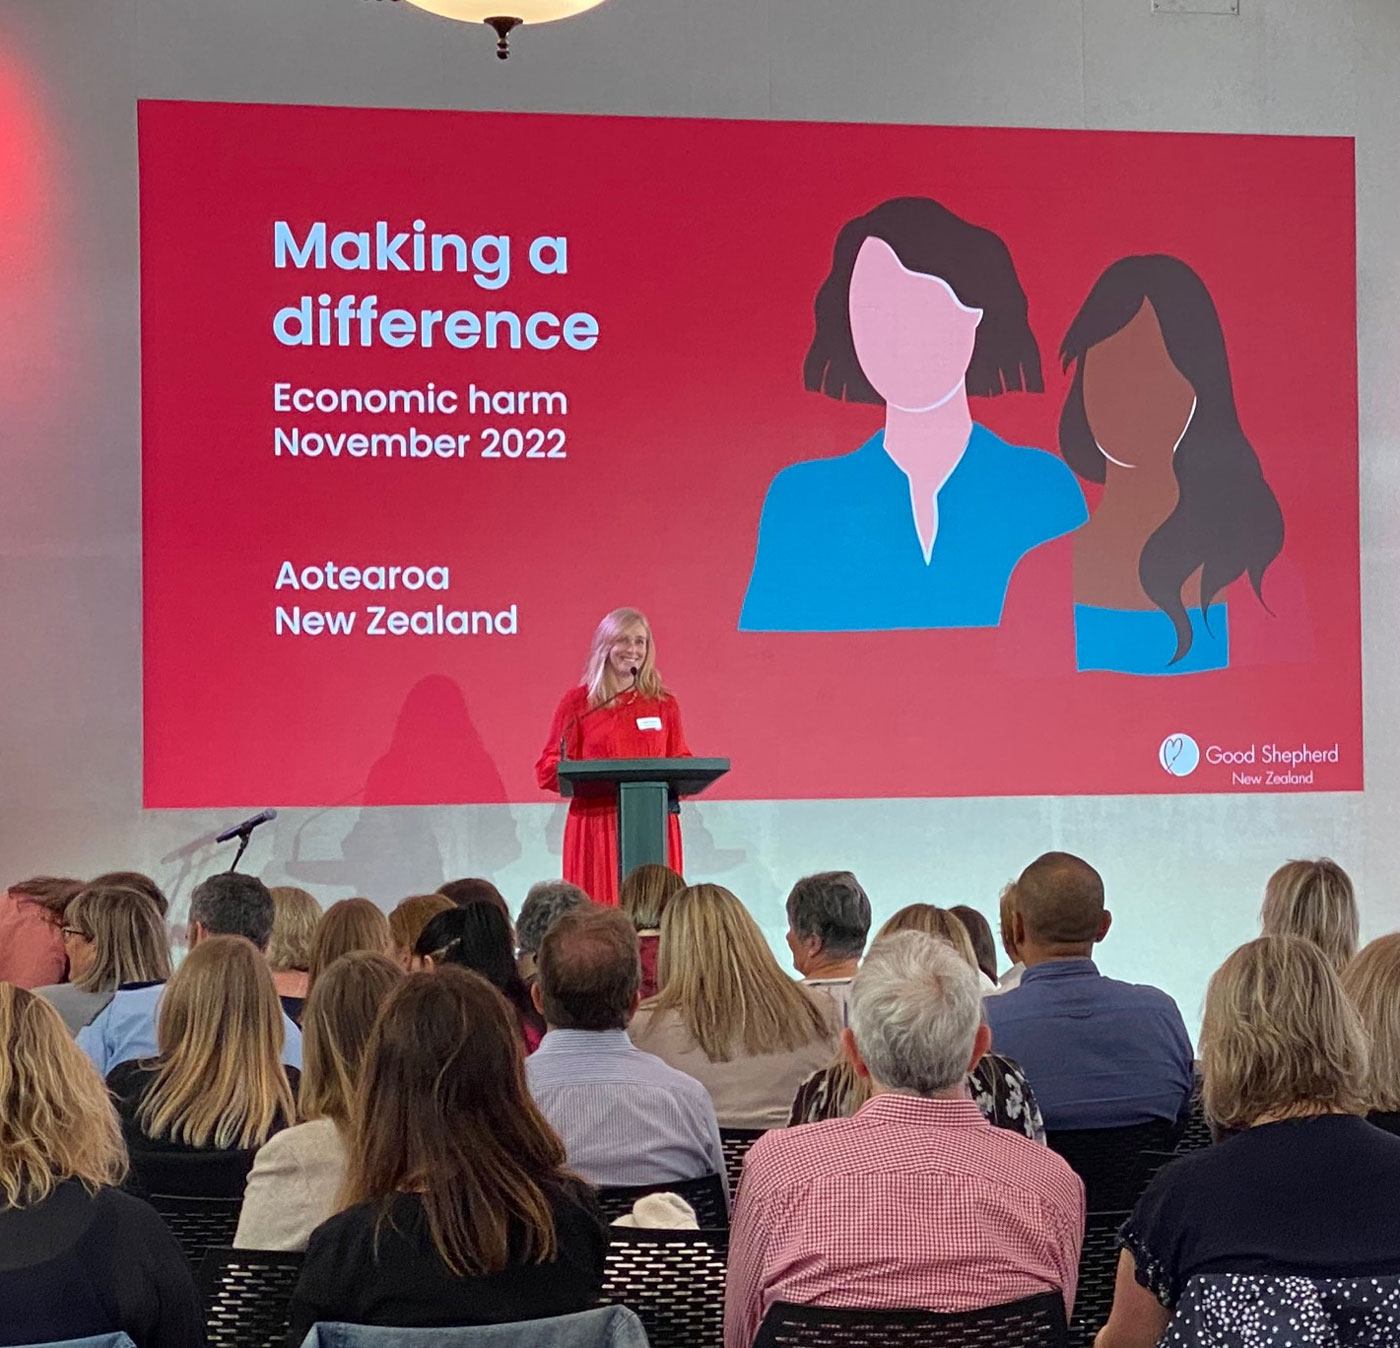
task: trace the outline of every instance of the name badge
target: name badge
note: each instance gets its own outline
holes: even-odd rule
[[[661,718],[656,716],[648,716],[646,717],[638,717],[636,723],[639,730],[646,731],[650,730],[659,731],[663,729],[663,723]]]

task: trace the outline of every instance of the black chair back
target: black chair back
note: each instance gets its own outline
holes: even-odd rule
[[[1213,1145],[1214,1138],[1204,1112],[1200,1095],[1198,1091],[1191,1100],[1185,1125],[1176,1147],[1176,1152],[1183,1153],[1201,1149]]]
[[[728,1229],[729,1217],[724,1181],[718,1174],[712,1174],[689,1180],[637,1186],[600,1188],[597,1192],[598,1206],[605,1221],[610,1223],[620,1217],[630,1214],[637,1199],[656,1193],[674,1193],[685,1200],[694,1209],[699,1226],[704,1229]]]
[[[152,1193],[145,1196],[163,1219],[184,1251],[192,1267],[197,1269],[207,1249],[232,1245],[236,1233],[242,1202],[241,1197],[205,1198]]]
[[[289,1327],[290,1302],[304,1261],[303,1252],[275,1252],[220,1248],[208,1249],[199,1267],[199,1280],[206,1307],[206,1329],[209,1348],[285,1348]]]
[[[731,1194],[736,1193],[745,1158],[750,1148],[768,1130],[720,1128],[720,1134],[728,1182]]]
[[[1139,1160],[1143,1151],[1171,1151],[1175,1146],[1177,1131],[1175,1123],[1161,1121],[1124,1128],[1052,1131],[1047,1136],[1048,1145],[1066,1160],[1085,1183],[1087,1211],[1116,1211],[1132,1207],[1140,1196],[1143,1185]]]
[[[651,1348],[722,1348],[724,1297],[728,1236],[725,1230],[684,1231],[611,1228],[601,1302],[626,1306],[642,1321]]]
[[[778,1303],[770,1308],[755,1339],[753,1348],[1064,1348],[1067,1342],[1063,1297],[1058,1293],[1048,1293],[968,1312],[946,1313],[918,1310],[879,1310],[826,1308]]]
[[[1094,1337],[1106,1322],[1112,1306],[1119,1259],[1118,1231],[1130,1215],[1128,1211],[1092,1212],[1088,1214],[1079,1265],[1078,1288],[1070,1330],[1070,1342],[1073,1348],[1092,1348]]]

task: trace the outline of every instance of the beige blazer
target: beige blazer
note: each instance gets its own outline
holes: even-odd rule
[[[275,1135],[258,1150],[247,1184],[234,1245],[239,1248],[284,1251],[305,1250],[312,1230],[333,1215],[336,1195],[342,1182],[347,1164],[346,1150],[338,1128],[330,1119],[319,1119],[289,1128]]]
[[[828,1023],[829,1035],[812,1041],[795,1051],[748,1057],[737,1044],[730,1061],[711,1062],[691,1037],[674,1010],[657,1015],[647,1007],[639,1009],[628,1031],[636,1046],[663,1059],[670,1066],[700,1081],[710,1094],[721,1128],[762,1129],[785,1127],[798,1088],[814,1071],[831,1065],[841,1022],[830,999],[819,999]]]

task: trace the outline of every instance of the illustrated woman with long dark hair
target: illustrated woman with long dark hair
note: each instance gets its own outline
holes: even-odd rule
[[[1127,257],[1113,264],[1095,284],[1062,344],[1062,359],[1075,372],[1060,422],[1060,446],[1066,462],[1085,480],[1103,484],[1101,503],[1073,542],[1077,668],[1137,674],[1182,674],[1227,668],[1230,660],[1228,616],[1224,592],[1243,575],[1262,603],[1263,575],[1282,550],[1285,521],[1238,418],[1222,325],[1205,283],[1187,264],[1168,255]]]
[[[845,631],[996,626],[999,622],[1011,573],[1026,552],[1082,525],[1088,514],[1075,478],[1052,453],[1011,445],[974,420],[968,398],[1043,389],[1039,349],[1027,321],[1027,302],[1006,244],[994,233],[965,221],[932,199],[908,197],[888,200],[840,229],[830,272],[815,298],[815,333],[804,367],[805,388],[833,398],[884,406],[884,425],[853,454],[792,464],[773,479],[763,508],[754,565],[738,626],[747,631]]]

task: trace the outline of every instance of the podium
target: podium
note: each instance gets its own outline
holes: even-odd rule
[[[729,759],[685,757],[575,760],[563,759],[557,764],[559,786],[562,796],[601,796],[618,799],[619,882],[638,865],[668,862],[668,818],[673,800],[698,794],[730,769]]]

